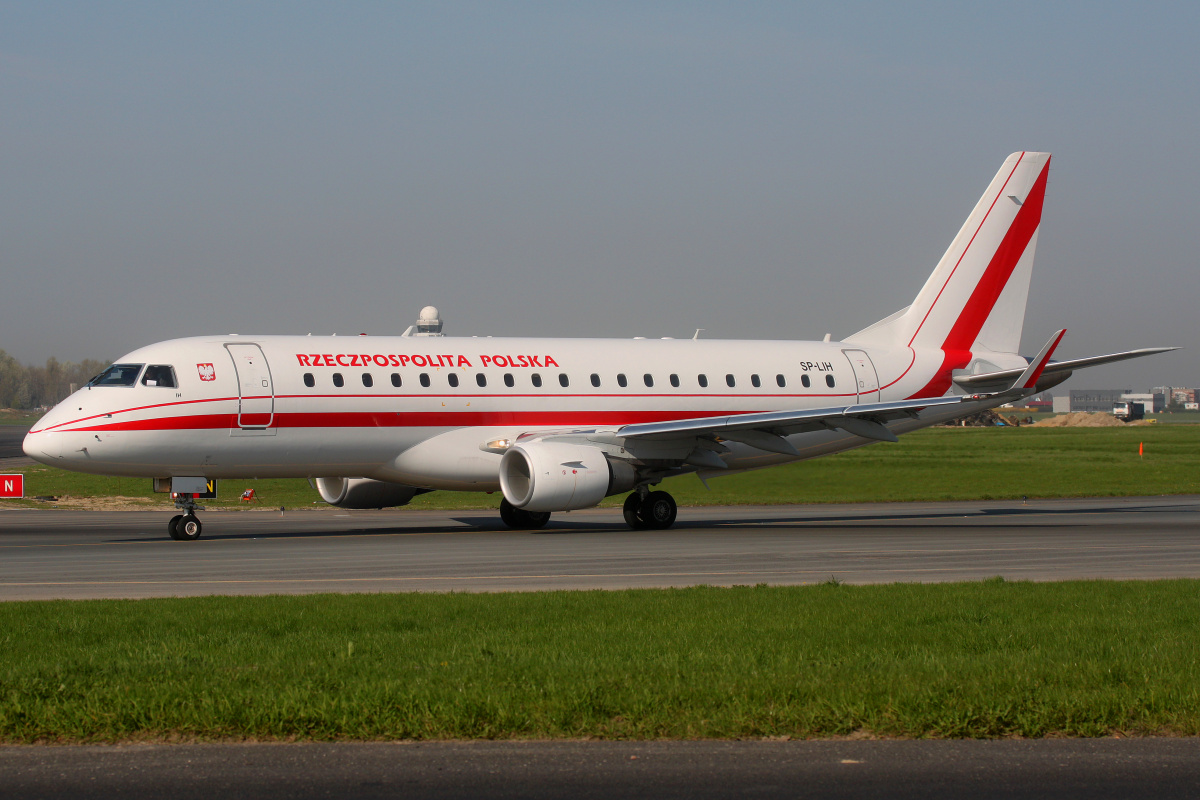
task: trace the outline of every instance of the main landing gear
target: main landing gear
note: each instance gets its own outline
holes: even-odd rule
[[[650,492],[635,492],[628,497],[623,506],[623,515],[627,524],[634,530],[653,529],[661,530],[669,528],[674,524],[677,516],[677,504],[671,495],[664,491],[652,491]]]
[[[503,522],[510,528],[521,530],[541,528],[548,522],[551,516],[549,512],[531,512],[514,506],[505,499],[501,499],[500,515]]]
[[[647,491],[643,490],[628,496],[623,505],[623,515],[627,524],[634,530],[644,530],[648,529],[663,530],[670,528],[676,522],[677,512],[677,504],[671,495],[664,491]],[[500,515],[503,522],[510,528],[521,530],[531,530],[543,527],[550,519],[550,512],[531,512],[514,506],[503,498],[500,505]]]
[[[179,541],[193,541],[201,537],[202,525],[195,513],[198,507],[195,503],[193,495],[182,493],[175,500],[176,507],[186,512],[172,517],[168,524],[168,532],[172,539]]]

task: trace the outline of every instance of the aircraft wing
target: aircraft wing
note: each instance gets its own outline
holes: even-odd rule
[[[1066,331],[1058,330],[1025,369],[1015,371],[994,393],[914,399],[828,408],[767,412],[627,425],[615,432],[626,440],[678,439],[688,437],[717,437],[741,442],[763,450],[797,456],[802,455],[783,437],[790,434],[823,429],[839,429],[860,437],[882,441],[896,442],[899,438],[884,423],[895,420],[916,418],[920,411],[931,408],[959,406],[961,415],[971,413],[979,408],[998,405],[1008,399],[1030,394],[1046,368],[1051,355]],[[715,457],[706,460],[701,452],[700,457],[715,466],[724,463]],[[975,405],[962,408],[967,402]],[[959,415],[951,413],[948,418]]]
[[[921,410],[933,407],[959,405],[978,398],[954,397],[939,397],[883,403],[854,405],[826,408],[754,413],[626,425],[615,431],[616,435],[627,440],[669,440],[690,437],[715,437],[742,442],[763,450],[791,455],[800,455],[783,437],[793,433],[823,429],[840,429],[859,436],[884,441],[897,441],[897,436],[882,423],[894,420],[915,417]]]
[[[1068,379],[1074,370],[1109,363],[1176,350],[1178,347],[1142,348],[1141,349],[1066,361],[1050,362],[1046,364],[1036,384],[1036,391],[1043,391]],[[954,384],[966,391],[974,393],[997,391],[1007,388],[1023,373],[1021,369],[1008,370],[972,375],[960,375],[953,378]]]

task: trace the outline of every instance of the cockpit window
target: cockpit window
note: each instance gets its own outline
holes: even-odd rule
[[[142,385],[176,388],[177,384],[173,367],[168,365],[149,365],[142,378]]]
[[[142,364],[114,364],[89,381],[89,386],[123,386],[127,387],[134,386],[143,366]]]

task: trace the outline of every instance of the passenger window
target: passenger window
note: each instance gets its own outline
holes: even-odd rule
[[[729,387],[735,387],[735,379],[733,374],[726,374],[726,382]]]
[[[565,388],[569,386],[569,381],[568,376],[564,373],[560,373],[559,377],[559,381],[560,385]]]
[[[395,387],[401,387],[402,383],[400,374],[396,373],[391,373],[391,384]]]
[[[677,374],[672,374],[668,377],[672,386],[678,388],[680,384],[679,378]]]
[[[514,378],[512,374],[506,373],[504,376],[504,382],[507,387],[513,387],[515,384]]]
[[[146,369],[142,379],[142,385],[172,388],[177,388],[173,367],[166,365],[150,365]]]
[[[454,388],[458,387],[459,383],[459,379],[457,373],[449,373],[447,376],[448,383],[450,387]]]
[[[627,387],[628,383],[627,379],[625,374],[617,374],[617,382],[619,386],[623,388]]]
[[[697,379],[698,383],[701,388],[707,388],[708,384],[708,380],[706,374],[698,374]]]
[[[485,374],[481,373],[477,373],[476,380],[478,387],[486,387],[487,383],[487,379]]]
[[[303,377],[303,381],[305,386],[311,388],[315,386],[315,379],[313,373],[305,373]]]
[[[334,373],[332,377],[333,382],[334,386],[340,388],[344,386],[344,379],[341,373]]]
[[[593,373],[590,377],[591,383],[594,387],[600,387],[601,383],[600,378],[598,374]]]
[[[651,374],[648,373],[644,375],[644,382],[647,387],[653,387],[654,381],[653,383],[653,378]]]
[[[371,373],[362,373],[362,380],[363,386],[369,388],[373,386],[373,379]]]
[[[835,380],[833,374],[827,374],[825,379],[828,387],[835,387]]]
[[[752,386],[756,388],[760,388],[761,386],[760,376],[756,374],[752,374],[751,379]]]
[[[539,388],[542,386],[542,380],[540,374],[534,372],[531,376],[531,381],[533,386]]]
[[[784,388],[786,385],[785,375],[781,374],[777,374],[776,379],[778,387]]]
[[[421,373],[419,377],[420,382],[421,386],[426,388],[430,386],[430,379],[428,373]]]
[[[810,388],[811,384],[810,378],[808,374],[802,374],[801,378],[802,386],[805,388]]]

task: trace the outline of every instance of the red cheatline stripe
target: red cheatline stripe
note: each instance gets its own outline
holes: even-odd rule
[[[608,411],[534,412],[524,411],[502,412],[398,412],[276,413],[271,428],[377,428],[422,427],[443,428],[477,426],[519,426],[542,427],[617,425],[707,417],[721,417],[750,412],[744,411],[708,411],[683,410],[679,411]],[[178,416],[110,423],[75,429],[81,431],[188,430],[239,428],[237,414],[224,414]]]
[[[44,429],[31,429],[28,433],[38,433],[44,430],[55,430],[89,420],[110,417],[114,415],[143,410],[200,403],[223,402],[232,400],[236,401],[238,397],[220,397],[218,398],[206,398],[183,401],[175,401],[128,408],[115,411],[97,414],[57,424]]]
[[[837,393],[825,394],[803,393],[782,393],[766,390],[753,393],[673,393],[640,394],[632,392],[621,394],[377,394],[276,395],[275,400],[290,399],[301,400],[363,398],[382,400],[411,399],[470,401],[486,398],[588,399],[611,398],[643,400],[650,398],[707,398],[712,399],[753,398],[778,402],[788,399],[803,398],[822,398],[832,404],[840,399],[857,400],[857,393]],[[128,408],[89,416],[57,424],[44,429],[32,429],[29,433],[39,433],[45,430],[114,430],[117,422],[85,427],[69,427],[92,420],[111,418],[138,411],[199,403],[237,402],[238,397],[222,397],[197,400],[181,401]],[[749,409],[738,412],[722,412],[731,414],[756,412],[764,409]],[[706,415],[710,412],[682,412],[690,416]],[[258,399],[269,399],[268,395]]]

